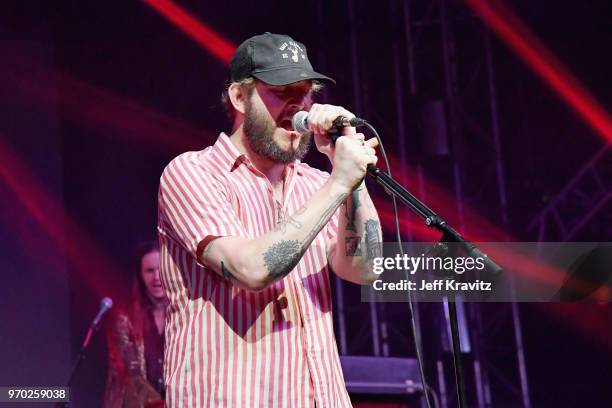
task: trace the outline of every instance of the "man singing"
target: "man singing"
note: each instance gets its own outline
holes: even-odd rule
[[[285,35],[265,33],[248,39],[239,46],[231,60],[229,86],[222,97],[233,123],[231,135],[221,133],[212,147],[178,156],[166,167],[160,180],[158,229],[161,247],[161,274],[170,303],[166,332],[165,374],[167,407],[267,407],[350,407],[334,336],[329,268],[345,280],[364,285],[373,281],[372,257],[379,252],[382,239],[378,216],[363,182],[368,164],[376,164],[376,139],[367,140],[348,126],[333,145],[327,134],[337,116],[354,117],[352,113],[339,106],[312,104],[313,93],[325,82],[334,83],[333,79],[313,71],[304,45]],[[331,175],[300,162],[310,147],[313,136],[317,149],[328,157],[333,166]],[[291,125],[292,115],[301,110],[309,111],[308,122],[312,134],[298,134]]]

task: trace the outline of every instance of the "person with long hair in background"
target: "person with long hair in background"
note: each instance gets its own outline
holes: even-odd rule
[[[164,387],[163,372],[164,334],[166,299],[160,278],[159,261],[159,245],[157,241],[151,241],[140,246],[137,255],[139,263],[132,278],[131,291],[129,298],[113,316],[108,332],[109,366],[104,402],[104,407],[142,407],[163,406]]]

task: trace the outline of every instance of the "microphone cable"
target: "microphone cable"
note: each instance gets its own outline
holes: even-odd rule
[[[432,393],[434,401],[434,407],[438,408],[438,404],[437,397],[432,389],[428,385],[425,377],[423,357],[422,355],[420,334],[416,324],[412,295],[411,291],[407,291],[411,325],[416,355],[417,364],[423,387],[426,403],[428,408],[432,408],[432,404],[430,398],[430,392]],[[378,141],[380,150],[385,166],[387,174],[392,178],[391,170],[385,150],[381,139],[377,131],[369,122],[364,120],[363,125],[368,128]],[[394,214],[396,238],[399,246],[400,255],[404,258],[404,253],[402,245],[402,241],[400,231],[400,226],[396,199],[395,195],[390,194],[392,198],[393,210]],[[409,277],[404,268],[404,274],[407,280]]]

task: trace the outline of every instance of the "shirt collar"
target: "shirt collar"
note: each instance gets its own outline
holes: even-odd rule
[[[232,143],[229,137],[222,131],[213,147],[213,148],[219,155],[222,160],[224,167],[230,172],[237,168],[244,160],[248,160],[246,156],[238,150],[236,146]]]

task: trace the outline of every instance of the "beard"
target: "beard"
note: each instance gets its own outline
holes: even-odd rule
[[[249,147],[257,154],[273,161],[288,164],[303,158],[309,150],[311,145],[312,137],[310,133],[302,135],[298,145],[294,150],[291,146],[288,150],[283,150],[274,139],[274,134],[277,129],[277,124],[269,117],[268,112],[254,106],[250,97],[247,100],[245,108],[245,118],[243,126],[243,130]]]

